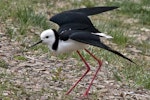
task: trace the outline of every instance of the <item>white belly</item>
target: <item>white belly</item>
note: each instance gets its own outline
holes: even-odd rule
[[[59,43],[57,51],[52,51],[57,54],[61,53],[65,53],[69,52],[74,51],[88,47],[87,46],[87,44],[82,43],[72,40],[68,39],[70,40],[64,41],[59,41]]]

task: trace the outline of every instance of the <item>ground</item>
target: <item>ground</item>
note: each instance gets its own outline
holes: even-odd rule
[[[15,25],[15,17],[10,14],[10,15],[5,18],[1,18],[0,27],[0,92],[0,99],[5,100],[78,100],[88,86],[88,84],[91,80],[93,74],[97,67],[97,62],[96,62],[89,58],[89,56],[83,52],[82,53],[88,61],[91,66],[91,70],[88,74],[70,94],[71,95],[65,95],[66,92],[73,84],[82,74],[86,70],[85,65],[81,62],[79,57],[74,52],[68,55],[54,55],[48,50],[46,46],[41,46],[29,49],[27,47],[37,40],[37,35],[47,26],[40,28],[36,26],[28,24],[27,23],[28,27],[26,27],[25,23],[19,22]],[[119,58],[97,48],[91,47],[87,48],[92,52],[101,59],[102,59],[103,63],[101,70],[97,76],[96,80],[94,82],[89,95],[86,99],[91,100],[150,100],[150,83],[148,80],[150,79],[149,74],[150,69],[149,68],[150,53],[149,42],[150,37],[149,34],[150,30],[148,22],[140,23],[139,19],[133,18],[132,16],[128,17],[127,15],[123,14],[118,15],[122,10],[119,12],[113,12],[102,15],[105,17],[92,17],[94,23],[99,30],[101,25],[106,27],[101,30],[108,33],[114,28],[119,27],[119,29],[125,27],[125,32],[129,42],[122,42],[125,37],[120,40],[114,36],[116,40],[109,42],[105,40],[104,41],[107,45],[111,46],[115,49],[120,49],[119,51],[136,61],[138,65],[134,65],[129,62]],[[58,9],[53,12],[53,7],[45,8],[46,3],[45,2],[40,5],[39,3],[35,3],[37,7],[35,11],[38,12],[44,11],[47,19],[47,14],[51,16],[63,9]],[[69,3],[64,4],[64,2],[50,2],[55,4],[58,7],[66,9],[70,9]],[[86,5],[93,6],[90,0],[89,1],[90,3],[80,5],[81,7]],[[104,24],[100,24],[98,20],[105,20],[105,24]],[[77,2],[69,1],[74,3],[74,7],[78,8]],[[119,22],[112,16],[118,17],[120,20]],[[108,26],[104,25],[107,24],[115,25],[112,27]],[[110,19],[116,20],[114,22],[110,21]],[[114,32],[118,31],[121,32],[117,28]],[[12,1],[11,4],[16,3]],[[24,31],[28,33],[24,34]],[[141,0],[134,0],[139,1]]]

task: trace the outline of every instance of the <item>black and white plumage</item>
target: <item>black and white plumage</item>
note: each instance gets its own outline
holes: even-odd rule
[[[33,45],[31,47],[36,45],[40,43],[44,43],[48,45],[49,49],[53,52],[57,54],[62,53],[67,53],[71,51],[77,51],[77,52],[86,65],[87,67],[87,71],[89,68],[89,67],[84,59],[83,59],[78,50],[81,49],[85,49],[94,59],[98,61],[99,65],[99,68],[95,74],[95,76],[91,82],[91,84],[84,94],[84,96],[88,95],[89,90],[93,82],[92,82],[95,78],[97,74],[97,73],[100,69],[101,65],[100,60],[99,60],[86,49],[85,48],[89,45],[91,45],[102,48],[118,55],[130,61],[130,62],[134,62],[133,61],[117,51],[114,50],[102,43],[100,39],[101,37],[108,38],[113,38],[110,36],[100,32],[99,30],[94,27],[88,16],[98,14],[107,11],[112,10],[117,8],[119,7],[93,7],[91,8],[84,8],[66,11],[65,11],[54,16],[50,18],[50,22],[51,21],[59,25],[59,28],[57,32],[55,29],[49,29],[42,32],[40,37],[41,39],[40,41]],[[84,73],[84,74],[76,83],[67,93],[68,95],[72,90],[78,83],[87,73],[88,71],[87,72]]]

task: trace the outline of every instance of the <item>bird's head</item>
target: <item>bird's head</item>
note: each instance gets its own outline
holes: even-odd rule
[[[34,44],[29,47],[31,47],[35,46],[40,43],[43,43],[47,45],[52,46],[53,42],[54,44],[55,38],[55,34],[53,29],[50,29],[43,31],[40,36],[40,38],[41,40]]]

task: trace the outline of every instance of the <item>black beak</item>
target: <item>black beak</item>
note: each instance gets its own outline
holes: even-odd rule
[[[33,47],[43,42],[42,41],[41,39],[40,41],[39,41],[36,43],[30,46],[29,48]]]

